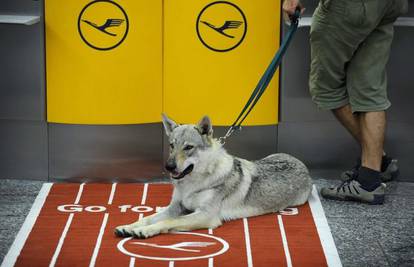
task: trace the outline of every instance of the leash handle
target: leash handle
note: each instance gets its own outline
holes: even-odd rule
[[[296,25],[298,24],[301,13],[301,9],[298,5],[295,10],[294,14],[290,15],[289,16],[289,17],[291,24]]]

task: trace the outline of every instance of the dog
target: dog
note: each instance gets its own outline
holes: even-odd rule
[[[311,177],[305,165],[297,159],[287,154],[274,154],[253,162],[233,156],[227,153],[220,142],[213,137],[213,129],[209,117],[204,116],[197,125],[180,125],[163,114],[163,123],[166,134],[169,138],[170,152],[165,168],[170,174],[174,188],[170,204],[160,212],[143,218],[135,223],[116,227],[115,235],[121,237],[133,236],[137,238],[147,238],[171,231],[189,231],[197,229],[209,228],[213,229],[221,225],[225,221],[254,216],[281,211],[288,207],[298,206],[304,204],[310,196],[312,185]]]

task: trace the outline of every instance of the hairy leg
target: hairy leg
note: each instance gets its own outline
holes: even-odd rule
[[[386,119],[385,111],[380,111],[376,112],[372,112],[360,113],[360,130],[362,154],[361,163],[362,161],[362,166],[379,171],[381,171],[381,162],[383,154],[383,147],[385,135]]]
[[[351,108],[349,104],[346,105],[337,109],[332,110],[335,116],[340,122],[348,131],[358,143],[359,144],[361,145],[361,131],[360,127],[359,114],[353,114]]]
[[[340,122],[348,131],[361,147],[362,147],[361,142],[362,144],[361,131],[361,113],[359,113],[353,114],[351,108],[349,104],[346,105],[340,108],[333,110],[332,111],[335,116]],[[382,151],[382,156],[386,155],[385,151]]]

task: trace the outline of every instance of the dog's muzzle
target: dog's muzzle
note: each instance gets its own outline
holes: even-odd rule
[[[192,165],[191,163],[184,171],[180,173],[175,171],[173,171],[171,172],[171,176],[173,179],[177,179],[177,180],[182,178],[192,172],[192,171],[194,167],[193,163]]]

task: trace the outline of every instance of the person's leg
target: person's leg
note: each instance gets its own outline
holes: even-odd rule
[[[345,120],[344,125],[350,132],[354,131],[353,133],[360,141],[362,153],[361,160],[361,165],[358,169],[355,174],[350,176],[350,179],[335,187],[321,189],[321,195],[326,198],[337,200],[349,200],[369,203],[370,204],[381,204],[384,202],[385,190],[385,185],[381,183],[380,172],[381,174],[381,164],[383,156],[383,147],[385,132],[386,120],[385,115],[385,111],[358,112],[354,121],[350,119],[345,107],[342,111],[342,116],[339,120]],[[359,127],[354,125],[355,121],[359,124]]]
[[[346,0],[338,1],[320,1],[313,15],[310,33],[311,59],[311,63],[309,77],[309,87],[313,102],[322,110],[333,110],[338,109],[349,104],[349,98],[346,86],[346,65],[352,58],[359,44],[365,37],[367,33],[362,33],[359,31],[347,31],[343,30],[345,24],[343,20],[346,15]],[[362,17],[364,12],[360,12]]]
[[[355,179],[360,183],[363,188],[369,191],[376,190],[381,184],[381,179],[380,175],[383,150],[386,120],[385,112],[391,105],[387,95],[387,86],[386,67],[393,37],[393,25],[390,23],[378,25],[370,34],[359,48],[348,66],[347,75],[347,84],[351,107],[353,112],[359,116],[360,135],[361,147],[361,166],[358,170],[358,175]]]
[[[362,2],[366,13],[364,26],[370,24],[375,26],[358,46],[351,60],[347,63],[346,80],[346,85],[349,98],[349,102],[352,112],[358,117],[350,117],[345,108],[336,112],[344,126],[350,130],[354,137],[360,141],[362,153],[362,165],[351,179],[345,181],[338,186],[329,188],[322,188],[321,195],[327,198],[339,200],[352,200],[377,204],[384,203],[385,186],[381,184],[380,176],[385,128],[385,110],[391,105],[387,98],[386,85],[386,73],[385,68],[388,58],[393,35],[392,23],[383,24],[375,21],[378,14],[373,13],[389,8],[390,3],[385,1],[371,1],[369,2]],[[354,122],[359,124],[359,135],[358,128]]]
[[[347,84],[351,84],[350,95],[350,100],[352,107],[352,111],[359,115],[360,138],[362,151],[361,160],[361,165],[381,172],[381,158],[384,154],[383,149],[386,125],[386,115],[385,110],[391,105],[387,97],[386,86],[387,88],[386,69],[394,31],[393,28],[393,22],[402,14],[408,11],[408,0],[397,0],[388,4],[387,11],[377,27],[367,38],[363,43],[352,63],[353,65],[348,72],[348,79]],[[362,78],[358,69],[363,69],[366,74]]]
[[[361,147],[361,134],[360,123],[359,114],[354,114],[352,111],[351,106],[348,104],[344,106],[333,110],[332,111],[333,113],[337,119],[348,131],[357,142]]]
[[[368,112],[360,114],[361,143],[362,152],[361,159],[362,166],[381,172],[381,161],[383,154],[383,148],[385,132],[386,122],[386,118],[385,111],[378,111],[376,112]]]
[[[344,127],[353,137],[361,148],[361,154],[368,155],[357,159],[356,164],[352,168],[341,173],[340,179],[344,181],[346,180],[353,179],[358,176],[358,172],[361,166],[365,166],[369,168],[375,169],[377,168],[369,166],[374,166],[371,161],[366,158],[371,158],[372,153],[366,152],[366,150],[370,151],[370,144],[363,146],[368,148],[363,151],[363,147],[361,137],[361,124],[366,124],[368,128],[372,128],[368,126],[370,126],[371,116],[375,116],[371,114],[367,116],[368,121],[366,122],[361,121],[361,117],[367,113],[353,113],[349,104],[339,108],[332,111],[335,116],[338,120]],[[388,182],[394,179],[398,176],[399,172],[397,161],[385,153],[384,148],[381,154],[380,177],[382,182]],[[373,139],[369,138],[369,133],[367,137],[368,142]],[[366,159],[362,165],[362,158]],[[374,122],[378,121],[374,117]],[[385,128],[385,119],[384,121],[384,130]],[[381,125],[383,123],[380,121]]]

